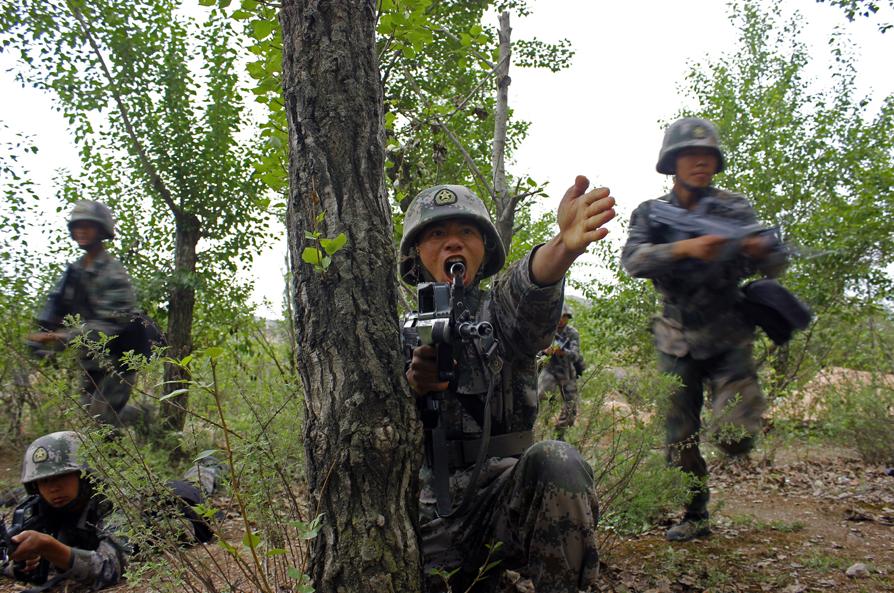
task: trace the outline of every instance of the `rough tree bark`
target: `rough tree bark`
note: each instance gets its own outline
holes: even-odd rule
[[[197,244],[200,237],[200,223],[194,215],[180,211],[175,214],[175,262],[172,282],[169,292],[169,312],[166,336],[167,340],[167,356],[177,359],[182,359],[192,352],[192,329],[195,304],[195,288],[192,280],[196,274],[197,256]],[[188,407],[188,392],[184,392],[167,399],[163,402],[162,415],[165,429],[179,431],[184,428]],[[189,372],[179,365],[166,363],[164,367],[165,393],[171,393],[180,389],[188,389]]]
[[[374,44],[375,4],[364,0],[285,0],[280,15],[283,37],[283,86],[289,130],[289,196],[287,216],[299,365],[306,401],[305,447],[311,509],[325,514],[322,528],[313,545],[311,573],[317,592],[354,591],[412,592],[420,589],[420,558],[415,532],[418,504],[417,470],[421,460],[421,430],[416,420],[415,404],[403,379],[404,365],[399,347],[396,266],[393,256],[391,220],[384,187],[383,95]],[[329,238],[346,232],[348,245],[334,255],[330,268],[322,272],[301,261],[302,250],[313,244],[304,233],[314,230]]]
[[[495,72],[496,94],[495,122],[492,157],[493,183],[493,197],[495,205],[497,230],[506,251],[509,251],[514,230],[515,211],[518,204],[514,197],[510,196],[506,181],[505,166],[504,161],[509,111],[508,106],[508,90],[511,80],[509,74],[511,55],[511,31],[509,13],[504,11],[499,18],[500,27],[498,31],[499,43],[497,68]]]

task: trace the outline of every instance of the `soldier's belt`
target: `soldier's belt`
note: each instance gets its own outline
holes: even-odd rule
[[[487,448],[487,457],[508,457],[520,455],[534,443],[533,431],[522,431],[491,436]],[[453,469],[466,467],[474,463],[481,447],[481,438],[472,440],[452,440],[447,442],[449,466]]]

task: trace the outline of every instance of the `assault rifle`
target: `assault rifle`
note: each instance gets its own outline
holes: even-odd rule
[[[455,378],[454,361],[465,344],[475,344],[483,364],[496,350],[497,344],[495,339],[485,353],[481,348],[481,339],[493,336],[493,326],[488,321],[475,322],[464,302],[464,264],[457,262],[450,266],[451,283],[422,283],[417,286],[418,311],[407,315],[402,331],[406,360],[412,360],[412,350],[420,345],[433,346],[436,350],[439,381],[451,382],[448,390],[453,390]],[[431,437],[426,453],[434,474],[433,486],[436,494],[438,514],[443,517],[454,513],[449,490],[449,467],[447,433],[441,418],[441,403],[446,392],[436,392],[425,395],[423,417],[426,428],[431,427]],[[492,394],[488,393],[486,403],[481,452],[486,452],[490,429],[489,401]],[[477,477],[477,471],[468,486],[473,487]]]
[[[772,236],[778,239],[778,229],[768,228],[756,223],[747,225],[738,225],[728,219],[700,212],[708,210],[717,201],[709,196],[701,199],[695,212],[661,201],[653,201],[648,216],[653,225],[666,227],[672,231],[671,242],[706,235],[717,235],[728,239],[728,242],[717,259],[721,261],[731,259],[739,253],[741,240],[751,236],[762,235]]]
[[[40,499],[39,495],[32,495],[14,510],[11,523],[8,529],[2,521],[0,521],[0,568],[6,567],[11,560],[17,545],[11,538],[27,530],[44,531],[44,522],[38,511],[38,507]],[[28,572],[24,571],[25,561],[15,561],[13,571],[16,579],[36,584],[41,584],[47,581],[49,570],[49,562],[43,558],[36,569]]]

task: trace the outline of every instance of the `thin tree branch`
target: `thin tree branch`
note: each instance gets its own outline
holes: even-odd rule
[[[130,119],[129,112],[121,96],[117,91],[115,81],[95,40],[82,13],[72,2],[68,1],[66,5],[81,27],[85,37],[91,47],[108,82],[110,91],[121,115],[126,131],[138,154],[141,163],[153,186],[173,213],[178,216],[183,214],[182,209],[174,202],[172,195],[149,158],[142,143],[136,134]]]

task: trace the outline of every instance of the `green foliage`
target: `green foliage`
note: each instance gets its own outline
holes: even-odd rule
[[[842,10],[849,21],[853,21],[858,17],[868,18],[877,14],[880,8],[884,3],[873,0],[828,0],[829,4]],[[879,31],[883,33],[892,28],[893,25],[889,23],[880,23],[878,26]],[[894,0],[888,0],[887,5],[894,10]],[[823,3],[827,0],[815,0],[819,3]]]
[[[240,39],[220,10],[212,10],[201,20],[188,19],[171,0],[146,0],[138,3],[106,0],[99,2],[22,2],[6,4],[0,13],[0,48],[18,55],[17,77],[24,83],[51,92],[59,110],[67,116],[71,131],[80,149],[83,173],[77,178],[65,174],[58,180],[64,203],[87,197],[108,203],[117,216],[121,258],[134,280],[145,309],[163,320],[165,311],[160,305],[174,285],[198,290],[199,334],[215,333],[243,306],[251,288],[235,276],[265,244],[270,202],[253,165],[259,158],[258,143],[245,131],[249,125],[244,96],[237,74]],[[195,268],[176,259],[176,252],[201,237]]]
[[[826,436],[834,441],[856,449],[866,463],[883,464],[894,464],[894,450],[891,445],[894,441],[894,384],[888,375],[873,374],[867,379],[848,381],[838,385],[824,393],[824,409],[819,419],[819,424]]]

